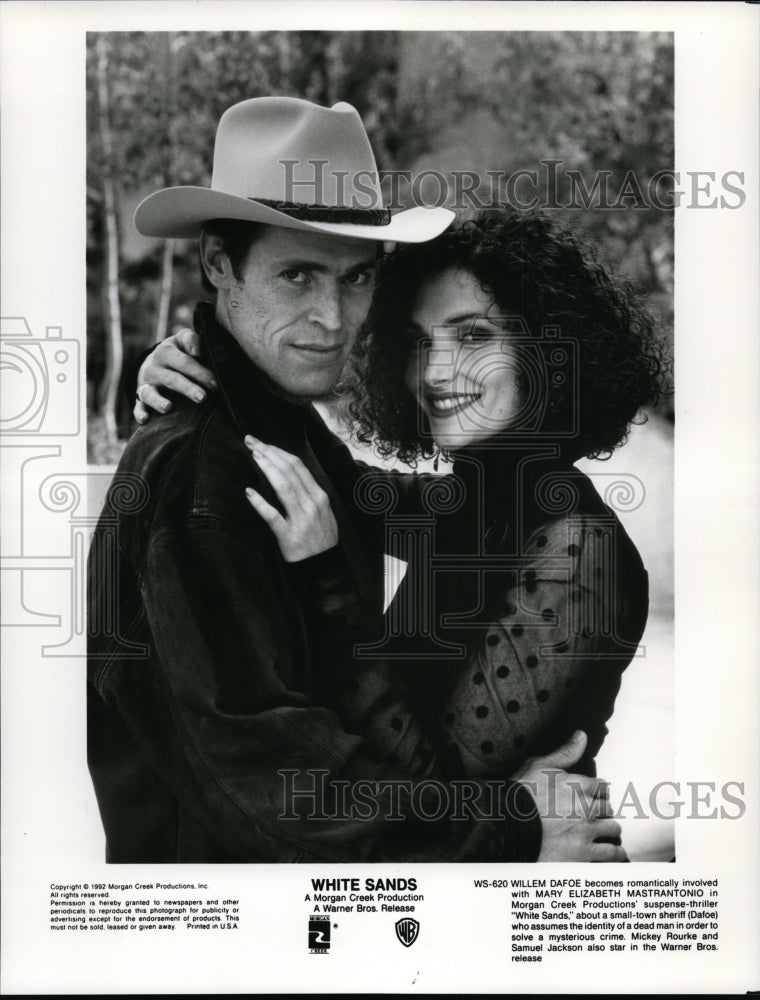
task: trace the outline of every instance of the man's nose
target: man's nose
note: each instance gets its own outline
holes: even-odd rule
[[[342,324],[342,307],[340,293],[336,287],[327,289],[321,289],[312,301],[309,313],[309,320],[329,331],[336,331],[340,329]]]

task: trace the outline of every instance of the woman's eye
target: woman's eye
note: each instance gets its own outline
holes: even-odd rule
[[[492,340],[498,336],[503,336],[503,331],[493,329],[492,327],[483,325],[472,325],[461,329],[459,336],[460,342],[469,343],[483,343]]]
[[[295,268],[291,269],[288,269],[282,272],[281,276],[291,283],[304,284],[308,282],[309,276],[307,272],[300,269]]]

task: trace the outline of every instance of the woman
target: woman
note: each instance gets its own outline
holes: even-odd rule
[[[574,239],[540,216],[489,212],[453,228],[432,243],[396,250],[383,265],[372,311],[357,346],[357,373],[350,409],[360,440],[412,464],[442,452],[454,456],[452,503],[436,512],[431,563],[413,578],[434,581],[433,605],[440,641],[465,648],[465,658],[445,660],[430,654],[429,633],[392,651],[395,659],[409,655],[404,671],[406,718],[397,701],[372,721],[378,747],[406,770],[420,767],[411,758],[443,744],[449,748],[451,774],[482,775],[514,773],[528,757],[548,753],[579,729],[589,734],[586,754],[574,770],[593,774],[593,759],[604,737],[623,669],[635,653],[647,616],[647,580],[638,554],[617,520],[573,462],[583,456],[603,456],[623,442],[639,407],[656,401],[663,387],[663,370],[651,323],[626,291]],[[274,530],[281,547],[308,557],[330,549],[337,541],[323,505],[311,504],[317,488],[296,461],[261,443],[250,442],[255,456],[283,499],[289,483],[304,497],[297,519],[286,506],[284,517],[251,490],[248,499]],[[429,477],[382,474],[396,485],[404,510],[429,508]],[[422,595],[401,593],[398,599],[413,607]],[[422,719],[423,740],[409,721]],[[350,718],[352,695],[347,689],[345,711]],[[292,548],[296,520],[301,546]],[[160,384],[160,371],[145,380]],[[304,509],[319,511],[310,522]]]
[[[604,737],[623,670],[636,651],[647,615],[647,577],[635,548],[615,516],[573,464],[578,458],[606,456],[623,441],[640,407],[657,401],[665,385],[661,353],[651,322],[628,292],[571,236],[540,216],[501,211],[487,213],[448,231],[431,244],[399,249],[385,266],[358,352],[366,365],[351,409],[362,441],[376,440],[380,452],[412,463],[441,449],[454,455],[454,474],[463,485],[461,508],[437,520],[435,552],[449,552],[460,564],[436,574],[436,612],[459,619],[451,637],[467,642],[469,670],[448,670],[450,691],[439,715],[462,757],[465,772],[479,774],[517,767],[526,756],[546,752],[577,728],[590,737],[583,766],[589,766]],[[446,691],[446,687],[418,669],[421,690]],[[465,569],[462,556],[475,562]]]

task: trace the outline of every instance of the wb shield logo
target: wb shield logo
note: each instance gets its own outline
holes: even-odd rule
[[[309,953],[314,954],[325,954],[329,951],[330,945],[330,933],[331,929],[329,916],[313,914],[309,919],[308,934]]]
[[[398,940],[406,947],[410,947],[417,939],[419,934],[419,922],[413,918],[402,918],[396,922],[395,929]]]

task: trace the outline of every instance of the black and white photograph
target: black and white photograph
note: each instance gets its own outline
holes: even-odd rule
[[[748,450],[757,437],[757,149],[757,51],[737,40],[757,33],[757,17],[738,7],[718,25],[718,5],[544,4],[432,3],[327,5],[323,18],[305,4],[60,4],[60,15],[11,2],[2,14],[19,53],[44,40],[46,79],[22,84],[19,56],[3,72],[3,392],[4,926],[4,992],[351,991],[543,992],[574,979],[596,993],[615,963],[636,987],[677,992],[759,987],[752,942],[760,915],[747,890],[757,877],[756,618],[757,487]],[[35,158],[16,147],[39,116]],[[737,63],[708,88],[699,65],[727,65]],[[383,969],[366,977],[368,948]],[[47,973],[30,959],[43,947]]]
[[[627,666],[646,661],[648,706],[627,707],[668,746],[672,673],[672,485],[673,39],[668,33],[154,32],[88,36],[88,394],[92,458],[120,456],[90,552],[88,753],[110,861],[625,861],[628,857],[596,764]],[[650,574],[617,513],[638,510],[644,544],[657,538]],[[674,847],[658,829],[642,854],[669,861]],[[611,467],[605,462],[632,434],[635,444]],[[391,570],[404,577],[390,594]],[[511,93],[506,110],[493,96]]]

